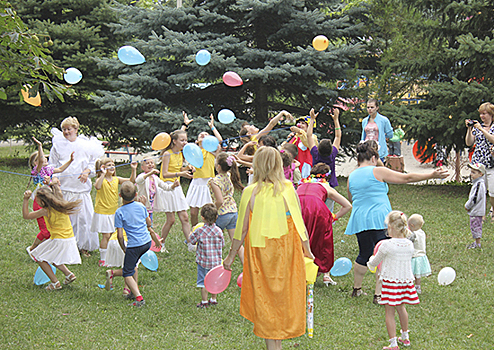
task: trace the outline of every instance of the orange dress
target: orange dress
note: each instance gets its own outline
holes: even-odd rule
[[[266,238],[264,247],[254,247],[250,239],[252,224],[245,238],[245,256],[240,306],[240,314],[254,324],[254,335],[266,339],[287,339],[304,335],[306,328],[306,277],[301,238],[291,215],[285,215],[289,231],[278,238]],[[255,197],[254,212],[260,198]],[[252,213],[250,213],[248,222],[252,223]],[[290,211],[298,210],[291,205]],[[292,192],[294,187],[290,185]]]

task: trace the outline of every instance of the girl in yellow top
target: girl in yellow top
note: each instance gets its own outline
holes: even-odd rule
[[[189,186],[186,197],[187,204],[190,208],[191,222],[191,226],[194,227],[198,222],[199,211],[202,206],[208,203],[213,203],[208,187],[208,181],[215,176],[215,158],[222,148],[218,145],[216,152],[209,152],[202,147],[202,142],[206,136],[210,134],[206,132],[201,132],[198,136],[196,143],[201,149],[204,162],[202,168],[196,168],[193,178]],[[219,132],[214,126],[214,117],[211,113],[208,124],[217,140],[221,143],[223,140]]]
[[[281,340],[300,336],[305,333],[306,319],[305,299],[306,281],[304,255],[313,259],[297,196],[292,184],[284,176],[280,152],[271,147],[260,147],[254,157],[254,183],[246,188],[242,195],[236,229],[230,252],[223,264],[225,269],[230,270],[235,257],[243,242],[245,241],[245,252],[240,307],[240,315],[254,323],[254,334],[265,339],[267,349],[281,349]]]
[[[126,181],[135,182],[136,176],[137,162],[131,162],[132,173],[130,178],[124,178],[116,176],[115,164],[111,158],[104,158],[104,160],[98,159],[95,166],[98,176],[94,184],[97,191],[96,196],[94,213],[91,228],[91,232],[100,232],[102,235],[99,248],[100,254],[99,266],[105,266],[106,254],[107,254],[108,242],[112,233],[115,232],[114,221],[114,216],[118,206],[119,194],[118,189],[118,185]]]
[[[27,190],[24,194],[24,198],[22,211],[24,219],[33,220],[44,216],[48,229],[51,234],[50,238],[39,244],[35,249],[31,251],[31,255],[50,279],[51,283],[46,288],[46,290],[57,290],[62,288],[61,284],[52,270],[49,264],[53,264],[58,269],[64,273],[65,277],[63,284],[67,285],[75,280],[76,276],[64,264],[80,264],[81,260],[70,220],[69,215],[77,211],[81,201],[69,202],[64,200],[60,187],[59,179],[54,177],[49,187],[45,186],[38,189],[35,198],[41,209],[29,213],[28,203],[32,192]]]
[[[193,175],[194,168],[190,165],[185,167],[183,165],[184,159],[182,151],[187,142],[187,133],[182,130],[176,130],[170,134],[171,139],[170,144],[164,151],[162,158],[162,162],[160,176],[161,180],[172,183],[176,180],[180,180],[181,176],[191,179]],[[190,242],[189,238],[190,232],[190,226],[187,211],[189,209],[181,186],[180,185],[172,189],[163,200],[163,210],[166,214],[166,221],[162,228],[161,235],[162,251],[167,252],[164,244],[170,230],[175,221],[175,213],[177,213],[182,225],[182,229],[188,246],[189,251],[193,251],[194,247]]]

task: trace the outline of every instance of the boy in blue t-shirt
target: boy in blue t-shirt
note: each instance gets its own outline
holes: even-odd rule
[[[124,264],[123,269],[106,271],[106,290],[111,289],[112,281],[114,276],[123,276],[131,291],[126,297],[128,299],[135,299],[134,303],[128,305],[140,307],[146,304],[139,290],[137,280],[137,276],[134,276],[137,264],[142,255],[146,253],[151,247],[151,238],[158,247],[162,244],[157,237],[148,214],[146,207],[141,203],[134,201],[136,196],[136,187],[132,182],[127,181],[122,184],[120,191],[120,195],[123,200],[123,205],[115,212],[115,226],[117,230],[117,235],[120,246],[125,253]],[[124,228],[126,233],[128,241],[126,247],[123,238],[123,232]]]

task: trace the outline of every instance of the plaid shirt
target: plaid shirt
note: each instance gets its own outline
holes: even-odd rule
[[[210,269],[221,264],[222,258],[222,249],[224,246],[224,240],[222,230],[213,223],[212,225],[205,224],[201,227],[197,228],[190,236],[190,240],[192,244],[197,243],[196,258],[196,262],[204,268],[206,269]]]

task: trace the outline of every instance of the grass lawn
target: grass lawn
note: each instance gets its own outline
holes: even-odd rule
[[[195,287],[196,273],[195,255],[187,251],[177,218],[167,241],[168,254],[158,253],[159,267],[157,273],[140,268],[138,281],[147,306],[140,309],[130,308],[122,297],[123,279],[116,278],[114,291],[108,292],[97,286],[105,281],[105,269],[97,266],[99,254],[95,251],[90,258],[82,258],[82,264],[69,267],[77,276],[77,281],[59,291],[47,292],[41,287],[33,285],[33,277],[37,267],[26,254],[25,248],[30,245],[38,232],[36,222],[23,220],[21,210],[23,193],[29,178],[0,172],[0,269],[2,273],[0,291],[0,348],[5,349],[155,349],[263,349],[265,342],[252,334],[253,325],[239,315],[240,290],[235,281],[242,268],[237,258],[229,288],[218,296],[218,306],[200,310],[196,306],[200,299],[200,291]],[[464,248],[471,240],[468,217],[463,207],[470,189],[465,186],[432,186],[392,185],[389,194],[393,209],[403,210],[408,215],[419,213],[424,216],[428,255],[434,275],[423,279],[419,306],[408,306],[412,349],[487,349],[493,346],[492,336],[494,300],[492,295],[494,281],[492,223],[484,224],[483,250],[468,250]],[[350,298],[354,275],[350,273],[336,279],[338,286],[325,287],[320,276],[315,285],[315,323],[313,340],[305,336],[283,342],[283,348],[312,349],[379,349],[388,344],[384,318],[384,307],[372,304],[374,276],[369,272],[364,279],[364,289],[370,295],[359,298]],[[343,235],[349,215],[334,224],[335,257],[356,258],[358,250],[356,237]],[[457,272],[456,280],[450,286],[438,286],[437,273],[445,266],[452,266]],[[24,159],[21,167],[0,162],[2,170],[28,174]],[[159,231],[165,219],[165,214],[156,214],[155,225]],[[337,190],[346,195],[346,184],[343,178]],[[129,166],[118,169],[118,175],[126,176]],[[228,238],[225,256],[230,244]]]

